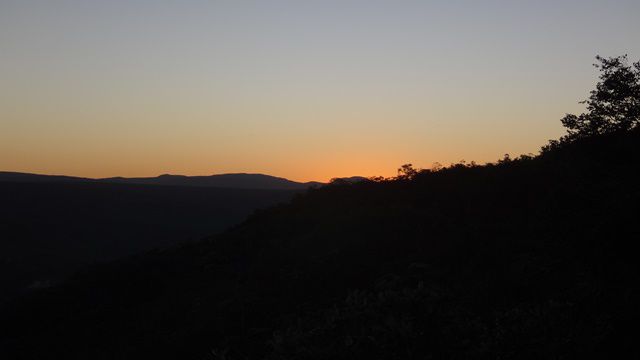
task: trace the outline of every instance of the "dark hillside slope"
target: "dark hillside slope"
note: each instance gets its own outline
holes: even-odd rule
[[[7,297],[32,288],[48,286],[83,266],[99,261],[106,261],[156,248],[172,246],[190,240],[200,239],[204,236],[219,232],[242,221],[256,209],[270,206],[290,200],[296,192],[287,190],[261,190],[205,188],[143,185],[108,184],[93,182],[46,182],[40,183],[0,182],[0,303]]]
[[[41,292],[4,307],[0,319],[0,357],[16,359],[62,358],[69,359],[429,359],[540,359],[605,358],[615,354],[638,355],[637,336],[639,294],[636,243],[640,237],[637,220],[640,209],[640,133],[636,131],[579,141],[536,157],[477,167],[456,166],[433,173],[419,173],[414,179],[321,187],[295,199],[293,203],[257,213],[241,225],[221,235],[196,244],[134,257],[87,271],[60,287]]]

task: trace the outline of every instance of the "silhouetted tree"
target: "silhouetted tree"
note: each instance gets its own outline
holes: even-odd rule
[[[415,177],[419,171],[420,170],[415,169],[412,164],[403,164],[398,170],[398,174],[397,179],[402,179],[409,180]]]
[[[582,102],[587,105],[587,111],[579,115],[568,114],[560,120],[567,129],[568,134],[560,141],[569,141],[578,138],[624,130],[629,130],[636,127],[640,121],[640,61],[629,65],[627,55],[605,58],[597,56],[598,63],[594,65],[601,73],[595,90],[592,90],[588,99]]]
[[[511,162],[512,160],[509,154],[507,153],[505,154],[504,154],[503,158],[499,160],[498,161],[499,164],[503,164]]]

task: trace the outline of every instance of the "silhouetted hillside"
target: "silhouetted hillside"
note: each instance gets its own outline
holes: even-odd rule
[[[114,184],[77,180],[53,181],[48,177],[43,177],[41,182],[0,182],[0,291],[0,303],[8,296],[28,289],[48,286],[83,266],[99,261],[111,260],[139,252],[198,239],[223,230],[243,220],[255,210],[291,200],[296,190],[270,190],[203,188],[170,186]],[[21,176],[15,176],[15,180],[22,180]]]
[[[640,131],[634,130],[575,140],[546,150],[541,156],[505,160],[485,166],[456,165],[437,171],[407,172],[396,180],[333,185],[311,190],[291,203],[254,214],[240,226],[198,243],[133,257],[84,272],[62,286],[42,291],[5,306],[0,317],[0,354],[5,358],[126,359],[544,359],[610,358],[616,354],[638,355],[638,264],[635,244],[640,237],[637,218],[640,213]]]
[[[0,171],[0,182],[18,182],[39,183],[62,182],[90,182],[95,181],[94,179],[78,177],[57,175],[45,175],[25,173],[15,172]]]
[[[225,174],[206,176],[192,176],[170,175],[165,174],[158,177],[150,178],[114,178],[100,179],[100,181],[136,184],[170,185],[191,186],[248,189],[271,189],[300,190],[315,186],[323,185],[322,183],[316,182],[301,183],[273,176],[258,174],[244,174]]]
[[[128,178],[120,177],[96,179],[76,177],[51,175],[44,175],[10,172],[0,172],[0,183],[5,181],[14,182],[88,182],[155,185],[187,186],[200,187],[209,187],[243,189],[297,190],[303,190],[313,186],[320,186],[325,184],[318,182],[313,182],[301,183],[278,177],[260,174],[224,174],[205,176],[161,175],[157,177],[133,178]]]

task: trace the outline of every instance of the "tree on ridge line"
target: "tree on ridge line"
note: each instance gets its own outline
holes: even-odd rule
[[[630,64],[626,55],[607,58],[599,56],[595,59],[599,62],[593,65],[600,70],[599,80],[595,89],[591,91],[588,99],[581,102],[587,105],[586,112],[579,115],[568,114],[560,120],[567,130],[567,134],[558,141],[552,141],[550,145],[556,145],[563,142],[568,142],[581,138],[621,131],[626,131],[637,127],[640,123],[640,61]]]

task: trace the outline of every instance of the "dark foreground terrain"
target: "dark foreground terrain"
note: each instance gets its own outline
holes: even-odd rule
[[[407,172],[396,180],[334,185],[309,191],[286,205],[259,212],[240,225],[220,235],[182,247],[148,253],[86,270],[61,286],[37,292],[4,306],[0,315],[0,357],[4,359],[558,359],[609,358],[620,353],[631,359],[639,354],[637,326],[639,310],[638,252],[640,201],[640,133],[636,130],[586,139],[554,147],[533,158],[525,157],[484,166],[457,165],[439,171]]]
[[[111,260],[151,249],[171,246],[219,232],[243,220],[255,210],[290,200],[299,190],[284,190],[228,189],[205,187],[111,184],[82,179],[39,176],[18,173],[11,179],[0,176],[0,303],[17,294],[52,285],[79,269],[96,262]]]

